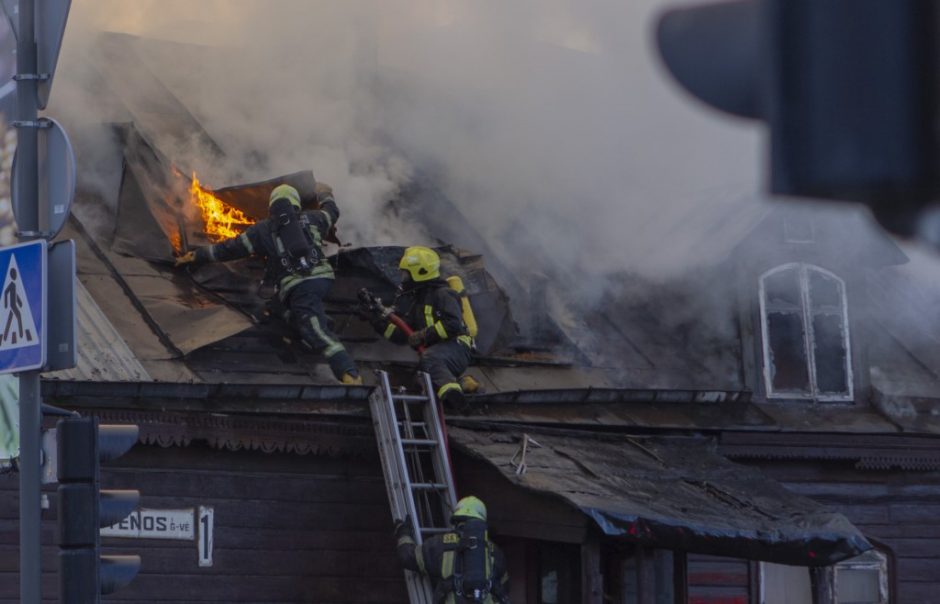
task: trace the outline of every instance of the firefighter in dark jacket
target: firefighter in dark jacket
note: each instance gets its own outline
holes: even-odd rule
[[[434,602],[449,604],[477,603],[486,604],[508,604],[508,575],[504,554],[488,537],[486,519],[487,515],[484,503],[476,497],[470,495],[460,500],[455,507],[451,519],[453,531],[430,537],[419,546],[415,543],[410,518],[398,521],[395,528],[398,557],[405,568],[428,575],[434,587]]]
[[[415,331],[408,337],[395,324],[383,319],[373,325],[386,338],[396,343],[406,343],[415,349],[425,347],[419,363],[419,370],[428,373],[440,399],[450,403],[463,403],[463,392],[460,377],[467,368],[471,360],[472,339],[464,322],[460,297],[440,275],[440,258],[434,250],[419,245],[405,249],[399,265],[402,278],[402,287],[394,303],[393,311]]]
[[[214,262],[224,262],[256,255],[265,261],[265,281],[274,283],[280,300],[289,313],[290,322],[299,334],[304,344],[325,355],[334,376],[344,384],[361,384],[362,380],[353,359],[329,327],[323,303],[333,284],[334,271],[322,251],[322,241],[339,218],[339,210],[328,186],[321,189],[318,210],[301,211],[301,196],[293,186],[279,185],[271,192],[269,205],[270,217],[249,227],[238,236],[208,247],[200,248],[176,259],[176,266]]]

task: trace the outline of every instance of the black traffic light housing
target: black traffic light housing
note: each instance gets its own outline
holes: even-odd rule
[[[718,109],[737,115],[766,121],[770,132],[770,187],[771,193],[866,202],[883,225],[898,234],[913,235],[920,210],[940,194],[940,109],[938,105],[940,9],[933,0],[738,0],[667,10],[660,18],[657,34],[661,56],[676,79],[695,96]]]
[[[101,556],[100,551],[100,528],[121,521],[138,506],[139,494],[137,490],[100,490],[100,463],[117,459],[137,442],[138,430],[137,425],[99,425],[97,417],[61,419],[57,424],[58,520],[60,552],[60,601],[69,604],[84,604],[100,602],[100,594],[110,593],[130,582],[138,572],[140,565],[140,556]]]

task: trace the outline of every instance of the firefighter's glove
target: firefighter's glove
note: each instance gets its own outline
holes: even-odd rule
[[[379,316],[374,316],[370,319],[370,323],[375,331],[380,334],[384,334],[389,325],[389,321],[385,317],[378,315]]]
[[[174,266],[177,268],[194,263],[196,259],[195,251],[190,251],[176,258],[175,257]]]
[[[404,519],[398,520],[395,522],[394,533],[397,541],[406,538],[414,539],[414,535],[410,515],[406,515]]]
[[[425,330],[419,330],[414,332],[408,336],[408,343],[411,347],[416,349],[426,344],[427,338],[427,334]]]
[[[387,328],[389,321],[383,312],[378,308],[374,306],[359,305],[358,312],[361,319],[369,323],[378,334],[383,334]]]
[[[357,315],[364,321],[371,323],[374,319],[376,315],[372,308],[360,303],[356,308]]]

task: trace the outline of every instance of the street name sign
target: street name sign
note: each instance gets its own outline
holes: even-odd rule
[[[46,359],[46,340],[44,331],[47,312],[46,272],[47,268],[47,242],[41,239],[0,249],[0,274],[3,278],[0,293],[0,374],[28,371],[43,367]]]
[[[194,541],[195,537],[195,525],[194,512],[193,508],[176,510],[159,510],[142,508],[135,511],[118,523],[101,529],[100,534],[107,537],[144,538]]]

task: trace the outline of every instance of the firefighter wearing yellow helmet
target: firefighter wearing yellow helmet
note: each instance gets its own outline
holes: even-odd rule
[[[429,374],[439,398],[449,403],[463,403],[463,392],[460,377],[470,364],[473,343],[463,314],[461,298],[441,276],[439,255],[432,249],[422,246],[414,246],[404,249],[399,265],[403,285],[393,305],[393,311],[415,331],[408,337],[395,324],[381,317],[372,325],[386,338],[396,343],[406,343],[416,349],[423,349],[418,369]]]
[[[501,550],[489,539],[486,508],[483,502],[475,496],[469,496],[460,500],[454,508],[451,518],[453,530],[429,537],[420,546],[416,544],[410,517],[397,521],[395,529],[398,556],[405,568],[428,575],[435,587],[434,601],[452,604],[465,603],[496,604],[508,604],[508,575],[505,558]]]
[[[335,377],[344,384],[361,384],[362,380],[352,358],[329,327],[323,303],[333,284],[334,272],[322,249],[322,241],[339,218],[339,211],[330,187],[317,186],[318,208],[303,211],[300,193],[293,186],[282,184],[273,189],[269,198],[269,217],[252,225],[236,237],[190,252],[176,260],[176,266],[230,261],[254,255],[266,261],[264,281],[274,285],[280,301],[287,310],[290,321],[305,345],[325,356]]]

